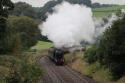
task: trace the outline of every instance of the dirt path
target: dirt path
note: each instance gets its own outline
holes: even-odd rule
[[[41,57],[40,63],[42,66],[46,71],[46,72],[43,78],[43,83],[95,83],[93,80],[85,76],[81,76],[81,75],[74,71],[70,68],[67,66],[57,66],[47,57],[43,57],[42,59]]]

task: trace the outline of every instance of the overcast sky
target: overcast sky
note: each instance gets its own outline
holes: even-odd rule
[[[14,2],[23,1],[21,2],[26,2],[32,5],[32,6],[39,7],[43,6],[46,2],[51,1],[49,0],[11,0]],[[125,5],[125,0],[92,0],[92,2],[97,2],[105,4],[118,4]]]

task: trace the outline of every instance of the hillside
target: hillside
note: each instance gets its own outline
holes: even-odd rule
[[[94,16],[98,18],[107,16],[108,15],[114,12],[117,12],[121,9],[125,9],[125,5],[120,5],[122,6],[115,6],[109,7],[95,8],[92,10],[94,12]]]

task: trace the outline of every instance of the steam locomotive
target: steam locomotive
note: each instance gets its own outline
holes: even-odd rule
[[[56,65],[63,65],[64,63],[64,54],[63,50],[56,48],[53,47],[49,49],[48,54],[50,55],[48,55],[51,60],[55,62]]]

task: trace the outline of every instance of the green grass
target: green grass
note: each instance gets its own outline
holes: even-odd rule
[[[50,42],[38,41],[38,43],[30,49],[36,49],[37,51],[42,50],[48,49],[49,48],[53,46],[54,45]]]
[[[100,18],[100,17],[104,17],[110,14],[117,12],[122,9],[125,9],[125,5],[120,5],[122,6],[116,6],[108,7],[96,8],[92,9],[93,12],[95,17]]]

